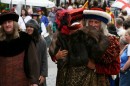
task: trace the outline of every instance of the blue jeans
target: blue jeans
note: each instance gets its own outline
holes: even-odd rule
[[[120,82],[119,80],[119,86],[130,86],[130,68],[129,68],[124,72],[120,72],[120,80],[119,78]]]

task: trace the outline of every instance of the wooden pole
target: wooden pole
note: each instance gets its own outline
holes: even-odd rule
[[[10,4],[10,8],[11,10],[13,6],[12,5],[12,0],[11,0]]]
[[[71,0],[69,0],[69,5],[71,5],[72,4]]]
[[[60,4],[60,0],[56,0],[56,6],[58,7]]]
[[[27,6],[26,5],[26,0],[25,1],[25,10]]]

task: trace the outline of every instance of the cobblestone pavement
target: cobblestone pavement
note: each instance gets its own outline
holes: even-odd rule
[[[56,79],[57,69],[56,65],[57,66],[54,62],[53,63],[50,57],[48,57],[48,73],[47,82],[47,86],[57,86],[55,85]]]

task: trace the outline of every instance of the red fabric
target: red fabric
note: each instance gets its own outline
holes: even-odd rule
[[[83,12],[84,8],[79,8],[77,9],[69,10],[67,11],[68,19],[68,26],[72,26],[70,25],[75,21],[83,19]]]
[[[59,29],[61,25],[61,21],[63,17],[67,11],[68,10],[59,10],[59,12],[58,10],[56,14],[56,18],[55,22],[57,23]]]
[[[55,56],[50,58],[52,59],[53,63],[54,62],[58,61],[57,60]]]
[[[103,58],[101,58],[104,64],[96,64],[96,72],[100,74],[106,74],[111,75],[118,74],[120,70],[120,60],[119,56],[120,50],[119,43],[117,38],[113,36],[109,36],[110,44],[108,48],[102,57]]]
[[[81,24],[76,24],[74,25],[69,28],[70,30],[74,30],[82,28],[84,26]]]
[[[126,9],[130,8],[129,2],[128,4],[127,1],[123,0],[118,0],[115,2],[119,2],[123,4],[121,8],[121,9],[125,9],[128,8]],[[120,8],[120,7],[119,6],[119,8]]]
[[[18,55],[11,57],[0,57],[0,62],[1,60],[0,65],[0,86],[30,86],[29,83],[29,79],[27,79],[27,78],[24,71],[24,66],[23,68],[24,64],[23,66],[24,62],[23,64],[24,58],[24,53],[25,52],[21,53]]]
[[[69,28],[67,26],[63,26],[61,30],[61,33],[68,35],[70,32]]]
[[[64,29],[64,26],[70,27],[73,22],[79,20],[81,20],[83,17],[83,10],[85,9],[81,8],[77,8],[79,9],[65,10],[63,10],[57,11],[56,16],[56,20],[55,21],[57,24],[59,29],[61,30],[62,26]],[[64,22],[64,23],[63,24],[63,22]],[[69,29],[69,28],[68,27],[68,29]]]

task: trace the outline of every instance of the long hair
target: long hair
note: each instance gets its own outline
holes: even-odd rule
[[[19,37],[19,32],[20,28],[17,22],[13,21],[13,33],[11,35],[13,40],[14,39],[15,39]],[[6,31],[5,33],[4,29],[2,25],[0,28],[0,41],[6,40],[7,38]]]
[[[26,24],[26,29],[28,27],[32,27],[34,30],[32,34],[31,35],[33,39],[36,43],[39,41],[40,37],[40,35],[38,31],[40,27],[39,26],[38,22],[36,20],[33,19],[29,20]]]
[[[34,30],[31,36],[32,36],[33,39],[35,43],[39,42],[40,36],[39,32],[38,34],[38,29],[34,28]]]
[[[107,36],[110,35],[109,30],[108,32],[107,25],[103,22],[101,20],[101,26],[99,31],[103,33],[103,34]],[[84,25],[83,23],[84,26],[88,26],[88,20],[84,19],[84,23],[83,21]]]
[[[25,12],[25,16],[28,16],[28,11],[27,10],[23,8],[21,11],[21,16],[24,16],[22,14],[22,10],[26,11]]]

